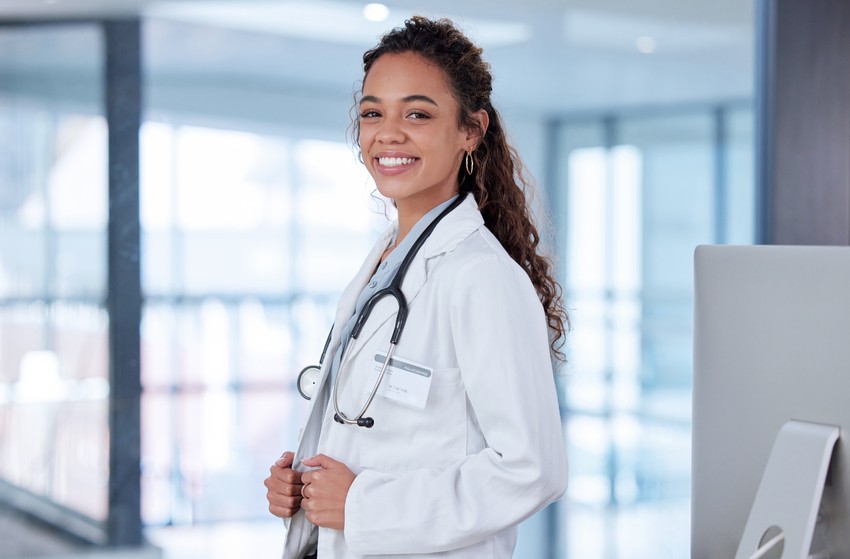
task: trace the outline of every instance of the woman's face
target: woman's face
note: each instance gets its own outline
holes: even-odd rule
[[[457,175],[465,150],[474,146],[474,136],[458,127],[459,106],[452,94],[443,72],[418,55],[409,53],[382,55],[372,66],[364,81],[359,110],[360,116],[359,140],[364,162],[382,195],[395,200],[400,211],[425,212],[451,197],[458,190]]]

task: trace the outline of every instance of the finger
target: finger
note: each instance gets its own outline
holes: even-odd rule
[[[324,511],[316,510],[309,511],[305,508],[303,508],[305,517],[310,523],[320,527],[330,527],[326,525],[327,515]]]
[[[319,467],[325,469],[342,466],[343,464],[323,454],[319,454],[315,456],[301,461],[305,466],[312,467]]]
[[[317,521],[316,514],[312,512],[308,512],[305,508],[305,518],[311,523],[317,526],[318,526]]]
[[[264,483],[267,489],[267,495],[278,495],[282,497],[296,497],[300,498],[301,494],[301,484],[291,484],[279,481],[278,479],[267,478]]]
[[[269,492],[267,495],[267,499],[270,505],[286,508],[296,508],[301,505],[302,497],[300,494],[295,496],[290,496]]]
[[[283,480],[278,476],[272,474],[264,480],[264,484],[270,492],[289,494],[290,492],[287,488],[293,484],[287,482]]]
[[[316,499],[311,499],[307,497],[302,497],[299,505],[302,509],[306,511],[315,508],[316,504]]]
[[[300,489],[301,484],[300,480],[296,482],[289,481],[290,476],[284,476],[274,472],[264,480],[264,484],[268,489],[278,493],[291,494],[294,492],[290,489],[293,485]]]
[[[296,513],[300,510],[300,507],[288,508],[290,507],[283,507],[275,505],[270,505],[269,508],[270,513],[280,518],[290,518]]]
[[[286,468],[291,466],[293,462],[294,457],[294,453],[288,451],[284,452],[278,460],[276,460],[274,464],[279,468]]]
[[[300,485],[302,473],[291,469],[290,467],[283,468],[273,465],[270,469],[270,474],[269,478],[279,480],[286,483]]]
[[[314,471],[309,471],[303,473],[301,477],[301,484],[306,485],[312,483],[316,481],[316,475]]]
[[[269,491],[269,493],[276,493],[280,495],[301,495],[301,483],[290,483],[273,476],[268,476],[263,482],[263,483]]]
[[[326,480],[327,475],[324,469],[318,469],[308,472],[304,473],[302,477],[302,485],[314,484],[318,486],[323,484]]]
[[[278,493],[289,496],[301,496],[303,484],[287,484],[283,487],[277,489],[279,489]]]
[[[282,471],[280,477],[288,483],[301,485],[302,481],[302,473],[288,468],[283,470]]]

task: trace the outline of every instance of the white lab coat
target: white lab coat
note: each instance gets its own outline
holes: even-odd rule
[[[320,452],[346,464],[357,476],[347,495],[344,532],[313,527],[300,510],[289,522],[283,559],[300,559],[317,540],[319,559],[350,559],[375,556],[392,557],[510,558],[516,543],[516,525],[562,495],[566,488],[567,464],[543,308],[526,273],[509,256],[487,228],[471,194],[442,220],[411,263],[402,287],[410,309],[405,328],[394,355],[434,369],[425,410],[411,408],[377,396],[366,414],[376,419],[372,429],[334,423],[328,369],[339,343],[339,330],[352,314],[357,297],[374,271],[396,226],[384,233],[340,299],[328,352],[295,454],[296,468],[302,459]],[[386,352],[397,310],[393,298],[380,301],[350,350],[351,356],[340,374],[339,408],[350,417],[357,414],[372,387],[366,377],[374,368],[374,354]]]

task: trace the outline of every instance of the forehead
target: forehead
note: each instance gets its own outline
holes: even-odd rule
[[[432,97],[453,98],[446,74],[439,68],[421,56],[410,52],[384,54],[374,62],[364,80],[362,91],[364,95],[371,95],[384,99],[402,98],[412,95],[423,94]]]

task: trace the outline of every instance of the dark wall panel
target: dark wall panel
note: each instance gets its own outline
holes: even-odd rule
[[[759,130],[760,186],[763,196],[762,241],[774,244],[850,245],[850,3],[845,0],[762,0],[759,5],[760,79],[758,92],[761,105]]]

